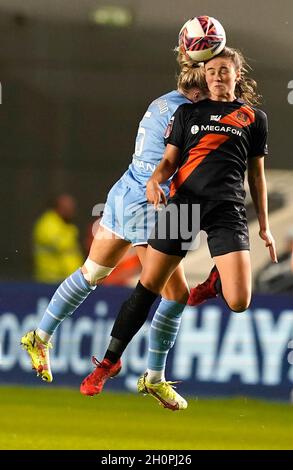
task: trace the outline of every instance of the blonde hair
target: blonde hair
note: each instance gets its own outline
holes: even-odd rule
[[[177,88],[182,90],[183,92],[187,92],[195,87],[199,88],[202,92],[207,92],[207,84],[206,84],[204,68],[202,63],[199,63],[192,60],[186,55],[179,51],[177,57],[177,61],[179,65],[180,69],[177,78]]]
[[[175,47],[174,52],[178,53],[177,54],[177,59],[176,57],[177,62],[179,65],[180,69],[185,66],[192,67],[198,67],[203,64],[202,63],[201,61],[200,63],[193,60],[185,53],[180,49]]]
[[[248,105],[256,105],[260,104],[261,98],[257,91],[257,82],[246,75],[251,68],[248,64],[243,55],[239,50],[229,47],[225,47],[221,53],[213,58],[220,57],[231,59],[235,67],[236,72],[240,70],[241,75],[239,80],[236,84],[235,91],[235,97],[243,99]]]

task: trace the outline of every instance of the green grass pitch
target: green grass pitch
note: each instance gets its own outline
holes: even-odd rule
[[[81,396],[77,389],[52,388],[0,387],[0,449],[68,449],[72,450],[81,449],[106,450],[163,449],[189,450],[206,449],[293,449],[293,405],[258,401],[244,398],[230,399],[203,399],[189,398],[189,406],[186,411],[174,412],[162,408],[153,398],[130,394],[119,394],[106,392],[93,398]]]

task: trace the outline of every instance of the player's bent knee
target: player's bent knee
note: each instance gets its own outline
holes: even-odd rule
[[[151,280],[144,279],[140,279],[141,284],[147,289],[152,292],[158,295],[160,294],[163,287],[163,283],[161,286],[159,282],[158,283],[154,282]]]
[[[239,300],[227,302],[229,306],[229,307],[233,312],[240,313],[246,311],[249,307],[250,303],[250,299],[237,299]]]
[[[114,267],[108,267],[102,266],[96,263],[92,260],[88,258],[87,259],[84,264],[85,270],[86,268],[86,273],[82,272],[84,277],[91,286],[96,286],[97,282],[102,279],[108,276],[113,271]]]

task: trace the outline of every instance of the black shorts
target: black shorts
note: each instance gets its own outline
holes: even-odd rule
[[[166,254],[179,256],[183,258],[187,252],[194,249],[192,245],[200,230],[204,230],[207,234],[207,240],[211,257],[222,255],[232,252],[250,249],[246,212],[244,204],[240,202],[228,201],[193,201],[193,204],[182,196],[176,195],[169,200],[167,206],[159,213],[157,222],[148,241],[149,245],[155,249]]]

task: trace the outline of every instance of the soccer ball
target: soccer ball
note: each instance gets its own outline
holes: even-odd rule
[[[203,62],[212,58],[221,52],[225,46],[226,42],[226,36],[224,28],[219,21],[212,17],[206,16],[199,16],[188,20],[183,26],[179,32],[178,51],[189,56],[193,60],[197,62]]]

